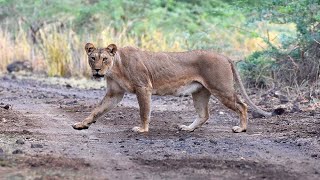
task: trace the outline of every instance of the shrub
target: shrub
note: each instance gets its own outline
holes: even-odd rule
[[[261,52],[255,53],[244,61],[241,66],[245,75],[251,76],[249,83],[258,84],[266,81],[260,78],[268,79],[272,78],[274,83],[280,84],[282,85],[299,86],[303,84],[314,82],[319,79],[320,71],[320,3],[316,0],[302,0],[298,1],[290,0],[274,0],[270,1],[256,1],[260,5],[255,4],[256,9],[251,9],[251,12],[260,12],[260,20],[273,22],[276,23],[293,23],[296,27],[296,37],[282,36],[280,46],[276,46],[267,39],[264,40],[268,45],[267,49]],[[244,0],[244,2],[249,2],[250,0]],[[266,62],[265,58],[270,58]],[[248,71],[253,69],[253,73]]]
[[[242,75],[243,74],[245,78],[244,79],[248,86],[253,87],[264,88],[271,85],[272,83],[273,69],[276,69],[275,65],[275,61],[271,58],[269,54],[262,51],[256,51],[245,59],[245,60],[239,63],[238,62],[238,66],[241,70]]]

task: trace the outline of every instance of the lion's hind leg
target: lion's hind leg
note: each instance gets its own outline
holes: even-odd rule
[[[185,125],[181,125],[178,127],[182,130],[189,131],[193,131],[197,128],[199,127],[206,122],[209,118],[208,105],[209,99],[211,94],[210,93],[206,88],[202,88],[200,91],[193,93],[192,94],[194,105],[195,108],[197,113],[198,113],[198,117],[195,119],[193,123],[187,126]]]
[[[236,133],[245,132],[247,128],[247,123],[248,119],[247,114],[247,105],[240,100],[236,94],[232,95],[234,96],[218,96],[218,98],[225,106],[239,114],[240,118],[240,126],[236,126],[232,127],[232,131]]]

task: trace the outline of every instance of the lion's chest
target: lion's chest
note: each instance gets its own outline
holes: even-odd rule
[[[152,94],[157,95],[172,95],[177,96],[188,95],[198,91],[203,87],[200,83],[196,82],[192,82],[192,83],[186,85],[180,86],[176,85],[160,87],[156,89],[153,90]]]

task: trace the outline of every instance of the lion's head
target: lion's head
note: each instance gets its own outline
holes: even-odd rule
[[[89,43],[88,42],[85,46],[85,49],[88,56],[89,65],[90,65],[92,71],[93,77],[98,78],[98,77],[102,77],[109,72],[113,65],[115,56],[116,55],[117,47],[115,44],[111,44],[109,45],[105,48],[95,48],[93,44]]]

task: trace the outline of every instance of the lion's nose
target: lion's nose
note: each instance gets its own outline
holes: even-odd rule
[[[98,73],[100,70],[101,69],[96,69],[94,70]]]

